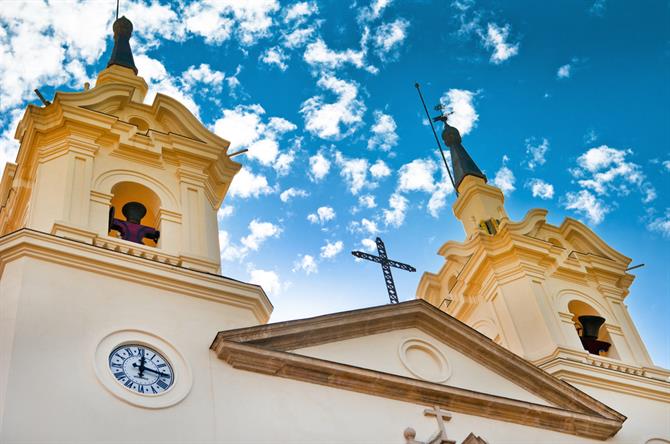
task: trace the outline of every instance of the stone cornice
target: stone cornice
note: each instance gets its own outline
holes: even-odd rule
[[[279,351],[293,350],[320,344],[410,327],[418,328],[440,340],[479,363],[538,396],[557,406],[586,413],[592,413],[623,421],[625,417],[596,400],[551,376],[508,350],[500,346],[470,327],[422,300],[415,300],[407,302],[339,313],[312,318],[220,332],[211,346],[215,350],[221,341],[239,342]]]
[[[273,307],[261,287],[214,274],[196,271],[133,254],[129,251],[116,251],[28,229],[22,229],[0,237],[0,275],[7,263],[26,256],[121,279],[178,293],[188,296],[206,299],[250,310],[254,313],[259,323],[267,322]]]
[[[638,396],[663,402],[670,403],[670,381],[648,376],[647,373],[662,374],[670,378],[670,372],[661,368],[647,370],[643,367],[637,367],[600,357],[586,357],[586,359],[571,359],[566,351],[562,351],[561,355],[543,359],[538,366],[553,375],[572,384],[581,384],[634,396]]]
[[[282,351],[277,351],[227,340],[218,341],[214,349],[218,357],[237,369],[318,384],[386,398],[426,405],[438,405],[442,408],[466,414],[535,427],[591,438],[603,440],[610,438],[621,428],[622,421],[497,396],[362,368]]]

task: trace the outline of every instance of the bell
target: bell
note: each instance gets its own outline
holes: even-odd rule
[[[601,327],[605,322],[605,318],[598,316],[587,315],[585,316],[579,316],[578,319],[581,324],[583,328],[582,335],[584,338],[588,338],[597,339],[599,331]]]
[[[141,224],[141,219],[145,216],[147,211],[146,207],[142,204],[138,202],[127,202],[122,208],[122,212],[128,222],[131,222],[137,224]]]

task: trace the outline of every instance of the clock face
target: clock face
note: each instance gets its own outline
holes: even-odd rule
[[[110,354],[108,362],[109,367],[117,381],[128,389],[141,394],[156,395],[165,392],[174,384],[174,374],[171,366],[159,352],[147,346],[139,344],[127,344],[118,347]]]

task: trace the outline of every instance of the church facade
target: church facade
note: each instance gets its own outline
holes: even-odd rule
[[[414,301],[272,324],[267,323],[273,307],[261,287],[221,276],[216,213],[241,165],[230,158],[227,141],[210,132],[180,102],[159,93],[152,104],[143,103],[148,87],[135,68],[129,43],[133,25],[123,17],[114,23],[115,45],[110,62],[93,87],[70,93],[58,92],[50,105],[28,107],[15,135],[21,144],[16,163],[7,165],[0,181],[0,443],[412,443],[670,443],[670,371],[654,366],[623,302],[634,277],[626,271],[631,260],[613,249],[581,223],[569,218],[557,227],[546,222],[546,210],[533,209],[518,223],[508,219],[501,190],[489,185],[465,149],[456,130],[445,121],[444,139],[451,150],[458,192],[453,212],[463,223],[467,240],[446,242],[439,251],[446,263],[437,273],[424,273]]]

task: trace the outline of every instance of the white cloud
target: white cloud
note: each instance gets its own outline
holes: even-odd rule
[[[248,249],[256,251],[264,241],[271,237],[278,237],[282,231],[280,227],[270,222],[262,222],[255,219],[250,222],[249,226],[250,234],[241,239],[241,243]]]
[[[651,219],[647,225],[649,230],[653,232],[657,232],[661,234],[664,238],[670,238],[670,208],[666,208],[665,212],[663,216],[656,217]]]
[[[296,125],[287,120],[280,117],[271,117],[267,123],[263,123],[262,118],[266,111],[259,105],[237,105],[234,109],[223,109],[223,116],[214,122],[214,133],[230,141],[234,149],[248,148],[247,157],[257,160],[262,166],[274,166],[279,171],[287,172],[293,157],[289,153],[281,158],[279,165],[275,165],[280,155],[279,148],[279,141],[285,133],[293,131],[297,128]]]
[[[241,260],[246,255],[248,250],[242,246],[238,245],[232,243],[228,232],[223,230],[219,230],[219,237],[218,235],[220,250],[220,254],[221,260],[226,261],[232,261]]]
[[[364,218],[360,221],[353,221],[349,223],[348,230],[356,233],[367,233],[373,235],[377,235],[380,231],[375,221]]]
[[[303,2],[294,3],[285,10],[284,16],[284,20],[286,23],[291,22],[301,22],[312,15],[318,14],[318,6],[316,2],[303,1]]]
[[[200,108],[192,97],[187,87],[182,83],[180,78],[171,76],[165,67],[160,61],[147,56],[143,54],[138,54],[134,56],[134,60],[140,74],[146,81],[149,87],[149,91],[144,100],[145,103],[151,104],[159,92],[169,96],[177,100],[185,106],[197,117],[199,117]]]
[[[365,49],[356,50],[348,49],[341,51],[332,50],[327,45],[321,38],[307,45],[303,58],[307,64],[321,70],[331,70],[338,69],[349,63],[358,68],[366,68],[365,58],[366,54]]]
[[[390,175],[391,171],[390,169],[383,160],[378,160],[371,166],[370,166],[369,170],[373,178],[378,179],[384,178]]]
[[[225,73],[211,68],[209,64],[201,64],[197,67],[193,65],[191,66],[182,74],[181,79],[187,90],[192,90],[197,85],[199,89],[205,88],[214,92],[220,92],[225,78]]]
[[[266,177],[260,174],[256,175],[245,167],[243,167],[235,176],[229,189],[229,193],[231,197],[238,197],[243,198],[256,197],[273,193],[274,189],[268,185]]]
[[[561,79],[565,79],[570,77],[571,75],[571,64],[568,63],[559,67],[557,73],[557,78]]]
[[[389,204],[390,209],[383,210],[384,220],[385,224],[393,226],[397,228],[401,226],[404,222],[407,209],[408,201],[405,197],[397,193],[390,195]]]
[[[479,116],[474,107],[474,99],[477,93],[468,90],[454,89],[450,89],[440,99],[441,104],[445,107],[445,111],[451,113],[448,118],[449,124],[458,129],[462,136],[467,135],[474,127],[479,118]]]
[[[356,195],[364,186],[369,185],[366,180],[367,176],[367,172],[369,165],[368,160],[364,158],[347,158],[338,151],[335,158],[336,163],[340,168],[340,175],[344,180],[352,194]]]
[[[296,197],[305,197],[310,196],[308,192],[302,189],[299,189],[291,187],[280,194],[280,200],[285,203],[292,199]]]
[[[564,204],[566,209],[573,210],[586,217],[588,221],[594,225],[597,225],[603,221],[606,214],[611,211],[611,207],[607,206],[604,202],[587,190],[582,190],[576,193],[570,192],[566,194]]]
[[[222,205],[217,212],[217,221],[219,222],[233,214],[234,210],[234,207],[230,205]]]
[[[497,171],[495,176],[492,182],[506,195],[511,194],[515,189],[515,177],[513,173],[510,168],[506,165],[509,159],[506,155],[503,158],[503,162],[501,168]]]
[[[309,174],[309,178],[314,182],[318,182],[324,178],[328,173],[330,169],[331,162],[324,156],[322,152],[319,152],[313,156],[309,158],[310,169]]]
[[[316,27],[311,26],[304,28],[299,28],[283,34],[283,44],[286,48],[293,49],[298,48],[303,46],[313,37],[316,32]]]
[[[430,198],[427,206],[428,210],[432,217],[437,218],[441,210],[446,204],[446,197],[453,192],[453,186],[451,182],[443,174],[443,181],[437,184]]]
[[[0,120],[0,127],[5,126],[2,124],[6,124],[5,128],[0,135],[0,176],[7,162],[15,162],[19,146],[18,142],[14,138],[16,129],[23,115],[23,110],[19,108],[16,108],[6,113],[8,119],[5,121]]]
[[[283,49],[277,46],[273,46],[275,47],[268,48],[264,53],[259,56],[259,60],[269,65],[274,65],[278,67],[281,71],[285,71],[288,67],[286,63],[289,57],[283,50]]]
[[[511,43],[508,41],[509,35],[509,24],[502,27],[490,22],[487,27],[487,31],[484,36],[482,32],[482,37],[485,47],[493,49],[493,53],[491,54],[490,61],[495,64],[499,64],[518,54],[519,43]]]
[[[371,195],[362,195],[364,196],[360,196],[358,200],[358,204],[362,207],[370,209],[376,207],[375,197]]]
[[[406,20],[401,18],[392,22],[383,24],[377,28],[373,40],[377,55],[383,60],[391,58],[397,57],[397,47],[400,46],[407,36],[407,29],[410,23]]]
[[[358,17],[359,21],[371,21],[375,20],[380,17],[383,11],[394,0],[371,0],[369,7],[364,7],[360,9]]]
[[[670,160],[667,160],[662,162],[663,167],[667,170],[670,171]]]
[[[629,149],[622,150],[602,145],[588,150],[577,158],[578,167],[570,170],[573,176],[578,179],[579,185],[583,188],[591,190],[599,195],[607,195],[611,190],[620,195],[630,195],[631,186],[637,188],[643,195],[643,202],[648,203],[657,196],[652,185],[647,181],[640,165],[626,159],[634,153]]]
[[[267,294],[274,296],[280,294],[285,285],[281,281],[279,276],[276,272],[269,270],[265,270],[253,268],[249,270],[249,281],[254,284],[260,285]]]
[[[395,121],[392,116],[385,114],[380,111],[375,111],[373,114],[375,121],[371,128],[372,136],[368,141],[368,149],[380,148],[383,151],[390,151],[393,147],[397,145],[398,140],[398,136],[396,133],[397,126]]]
[[[192,3],[183,10],[183,17],[188,31],[203,37],[208,44],[220,44],[229,39],[233,31],[241,43],[247,46],[255,44],[259,39],[270,35],[270,29],[273,24],[272,15],[279,10],[279,4],[277,0],[259,0],[248,2],[233,0],[207,0]]]
[[[294,264],[292,271],[295,272],[300,271],[304,271],[307,275],[318,272],[318,266],[313,256],[305,254],[300,257]]]
[[[317,209],[316,213],[312,213],[307,216],[307,218],[312,224],[319,223],[322,225],[336,217],[336,213],[332,207],[322,206]]]
[[[411,192],[422,192],[431,194],[427,207],[429,213],[434,217],[438,217],[440,211],[446,204],[446,197],[453,192],[453,187],[443,170],[441,181],[436,181],[434,177],[438,169],[438,165],[431,159],[416,159],[411,162],[401,166],[398,172],[398,183],[396,189],[396,194]],[[393,211],[385,210],[385,218],[399,221],[399,224],[393,223],[390,225],[399,226],[404,219],[404,215],[406,208],[400,206],[396,198],[397,208]],[[449,161],[449,153],[447,155]]]
[[[232,242],[229,233],[223,230],[219,230],[219,242],[221,259],[225,261],[231,261],[242,260],[251,251],[257,251],[266,240],[272,237],[278,237],[282,230],[277,226],[269,222],[263,222],[255,219],[250,222],[248,227],[249,231],[248,235],[240,239],[241,245]]]
[[[35,98],[32,89],[48,85],[53,86],[78,83],[79,89],[88,78],[83,67],[96,61],[103,52],[111,32],[111,23],[108,15],[99,13],[99,5],[89,2],[85,3],[55,2],[14,1],[3,2],[0,11],[0,105],[1,113],[23,104],[23,100]],[[88,26],[80,26],[84,22]]]
[[[367,238],[361,240],[362,249],[368,252],[376,252],[377,246],[375,240]]]
[[[589,13],[594,16],[601,17],[604,15],[606,8],[607,5],[606,0],[595,0],[592,5],[589,9]]]
[[[295,159],[295,151],[291,150],[286,153],[279,154],[274,162],[273,166],[278,176],[284,176],[289,174],[292,165]]]
[[[401,192],[418,191],[422,191],[430,193],[434,192],[435,184],[433,176],[437,168],[436,163],[429,159],[416,159],[411,162],[400,167],[397,191]]]
[[[357,98],[358,94],[358,85],[354,82],[348,82],[329,75],[323,75],[317,83],[318,86],[335,94],[337,98],[335,102],[327,103],[326,98],[322,95],[313,96],[302,103],[300,111],[303,115],[305,120],[305,129],[314,135],[324,139],[333,139],[337,140],[353,133],[361,123],[366,108],[363,102]]]
[[[343,250],[343,241],[338,241],[331,243],[330,241],[326,241],[326,245],[322,246],[320,256],[326,259],[333,258]]]
[[[554,195],[554,189],[553,185],[546,182],[542,180],[537,178],[532,178],[527,184],[528,187],[530,187],[533,197],[538,197],[545,200],[552,199]]]
[[[587,132],[584,136],[583,139],[585,144],[590,144],[594,142],[598,139],[598,135],[595,130],[591,128]]]
[[[547,139],[543,138],[539,143],[532,138],[530,138],[525,140],[527,158],[526,162],[527,166],[530,170],[534,170],[538,166],[543,165],[546,161],[546,154],[549,149],[549,143]]]

